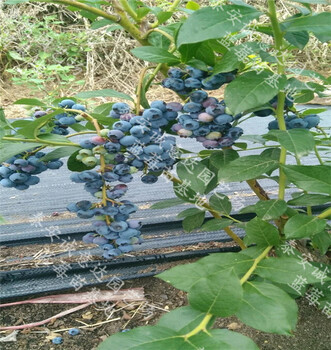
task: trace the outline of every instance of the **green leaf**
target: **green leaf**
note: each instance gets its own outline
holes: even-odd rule
[[[165,22],[170,18],[171,18],[171,17],[173,13],[171,12],[162,11],[157,14],[157,18],[160,24],[164,23]]]
[[[219,185],[217,176],[218,172],[218,169],[211,163],[210,158],[205,158],[201,160],[201,164],[203,164],[210,172],[210,174],[216,175],[212,177],[208,183],[205,189],[204,194],[208,194],[213,190]]]
[[[41,101],[37,99],[33,99],[23,98],[18,100],[13,103],[14,104],[28,105],[33,106],[47,107],[47,105]]]
[[[188,297],[190,305],[194,308],[198,310],[218,316],[227,317],[233,315],[239,308],[242,299],[243,291],[238,277],[232,269],[231,270],[219,272],[218,274],[210,275],[207,276],[196,283],[190,288]]]
[[[47,161],[51,160],[65,157],[69,156],[74,152],[75,152],[80,149],[80,147],[70,146],[66,146],[62,147],[59,147],[52,151],[48,153],[43,157],[40,159],[43,161]]]
[[[103,19],[101,20],[95,21],[91,24],[90,28],[93,29],[98,29],[104,27],[108,25],[112,25],[115,23],[112,21],[107,19]]]
[[[198,194],[190,188],[189,183],[188,183],[184,181],[183,183],[173,183],[173,187],[175,195],[182,200],[186,202],[192,203],[196,203],[197,198]]]
[[[317,218],[318,217],[301,214],[297,214],[289,219],[286,223],[284,227],[284,234],[286,238],[290,239],[295,238],[300,239],[298,238],[312,237],[313,235],[323,231],[326,225],[326,220]]]
[[[15,51],[9,51],[8,53],[9,57],[15,60],[20,61],[24,61],[24,59]]]
[[[69,139],[64,136],[56,134],[48,133],[44,133],[39,135],[38,134],[38,138],[45,141],[52,142],[56,142],[69,143],[70,145],[71,141]]]
[[[192,216],[188,216],[183,220],[182,224],[185,231],[190,232],[193,230],[198,228],[201,227],[205,217],[205,212],[203,211],[199,211],[199,212]]]
[[[172,198],[174,199],[169,199],[155,203],[149,208],[152,209],[162,209],[171,207],[179,205],[184,203],[186,202],[179,198]]]
[[[220,61],[217,62],[213,70],[213,74],[216,74],[224,72],[228,72],[233,70],[239,67],[241,62],[251,54],[258,53],[261,49],[262,44],[257,42],[249,42],[241,44],[229,48]],[[241,57],[242,53],[240,52],[245,52],[245,58]]]
[[[197,208],[189,208],[187,209],[186,209],[178,214],[177,213],[177,218],[184,218],[186,217],[195,215],[201,213],[201,210]]]
[[[301,165],[287,165],[283,166],[283,170],[290,181],[300,188],[306,191],[312,192],[323,193],[331,194],[331,175],[330,177],[331,168],[330,166],[324,165],[305,166]]]
[[[124,99],[129,100],[133,102],[134,100],[128,95],[117,91],[112,89],[104,89],[100,90],[96,90],[80,92],[74,96],[81,99],[85,99],[97,97],[114,97],[120,99]]]
[[[290,257],[281,257],[277,258],[269,257],[268,259],[264,259],[259,263],[257,269],[253,272],[261,277],[265,278],[271,281],[284,284],[292,284],[300,275],[304,280],[306,284],[315,283],[321,281],[314,275],[315,267],[309,264],[302,264],[302,260],[296,258]]]
[[[309,40],[309,36],[308,32],[304,31],[302,31],[297,32],[287,32],[284,37],[289,43],[302,50],[305,47]]]
[[[140,327],[133,329],[128,332],[115,334],[108,338],[99,345],[97,349],[100,350],[110,350],[108,349],[117,350],[145,350],[168,349],[179,349],[185,345],[184,338],[180,338],[178,333],[168,328],[157,326],[147,326],[145,327]]]
[[[210,350],[220,349],[233,350],[243,349],[248,350],[258,350],[258,348],[251,339],[240,334],[222,329],[216,329],[210,330],[209,335],[202,332],[194,336],[190,337],[189,341],[185,340],[182,333],[175,332],[168,327],[152,326],[147,326],[130,330],[130,332],[125,332],[115,334],[108,338],[98,346],[98,350],[157,350],[161,349],[182,350],[195,350],[199,349]]]
[[[179,333],[184,334],[188,333],[197,326],[201,322],[205,315],[205,313],[197,310],[189,306],[185,306],[173,310],[168,313],[165,313],[160,319],[157,324],[159,326],[169,328]]]
[[[241,321],[250,326],[259,330],[270,333],[284,334],[291,335],[296,325],[297,320],[298,308],[296,302],[286,293],[281,289],[269,283],[261,282],[246,282],[243,287],[244,290],[243,301],[239,310],[236,315]]]
[[[311,241],[312,239],[313,244],[317,246],[320,251],[320,252],[322,255],[326,254],[326,253],[331,245],[331,237],[330,233],[326,230],[323,231],[312,236]]]
[[[136,10],[137,16],[140,19],[144,18],[144,17],[152,10],[146,7],[141,7]]]
[[[278,218],[287,210],[287,206],[285,201],[283,200],[278,200],[272,199],[274,200],[267,200],[269,201],[262,200],[258,201],[255,205],[255,211],[258,216],[263,220],[267,221]]]
[[[70,171],[72,171],[81,172],[81,171],[93,169],[96,166],[89,167],[84,164],[80,161],[77,160],[76,157],[78,154],[79,150],[73,153],[72,153],[67,162],[67,166]]]
[[[265,249],[265,247],[256,246],[252,246],[247,248],[243,250],[242,250],[237,254],[242,255],[247,256],[252,258],[255,259],[262,254]]]
[[[286,77],[283,75],[277,75],[267,70],[265,70],[258,74],[256,71],[251,71],[242,74],[235,79],[226,87],[224,96],[225,102],[230,111],[235,115],[250,109],[261,106],[269,102],[286,84]]]
[[[321,80],[324,81],[328,80],[327,79],[326,77],[319,73],[311,70],[309,70],[298,68],[286,68],[287,71],[290,72],[294,73],[298,75],[310,77],[315,79],[316,77]],[[292,78],[288,80],[295,79],[293,78]]]
[[[311,108],[313,109],[308,109],[302,112],[301,114],[302,116],[306,116],[312,114],[317,114],[322,113],[327,111],[327,109],[325,108]]]
[[[329,196],[317,194],[303,194],[287,202],[290,205],[305,206],[309,206],[325,204],[331,202],[331,197]]]
[[[223,229],[231,225],[232,224],[232,220],[228,219],[210,219],[212,220],[208,220],[205,224],[202,225],[201,230],[204,231],[218,231]]]
[[[34,138],[35,136],[35,132],[38,134],[38,129],[39,129],[44,125],[46,124],[58,114],[62,112],[62,110],[56,110],[53,112],[45,115],[37,119],[36,119],[19,130],[19,133],[23,135],[28,138]],[[42,136],[41,135],[37,135],[40,136]]]
[[[199,47],[200,43],[196,43],[198,44],[189,44],[183,45],[177,50],[180,52],[181,56],[181,61],[184,63],[188,62],[191,58],[192,59],[198,47]]]
[[[303,90],[299,95],[294,98],[294,102],[297,103],[305,103],[311,101],[313,98],[314,100],[314,92],[311,90]]]
[[[23,143],[6,141],[7,142],[1,142],[0,145],[0,163],[4,162],[10,158],[25,151],[31,150],[35,148],[44,145],[40,143],[32,143],[27,142]]]
[[[199,335],[201,339],[199,343],[195,342],[197,346],[196,349],[213,350],[219,349],[230,350],[239,350],[237,349],[246,350],[259,350],[258,346],[249,338],[238,333],[224,329],[212,329],[210,332],[212,336],[212,339],[218,340],[220,342],[208,348],[203,345],[207,344],[206,340],[210,339],[207,334],[203,334],[207,339],[204,339]]]
[[[108,127],[112,126],[117,120],[109,116],[106,116],[102,114],[92,113],[89,114],[94,118],[97,119],[99,123]]]
[[[138,47],[131,50],[131,53],[137,57],[145,61],[157,63],[166,63],[170,65],[174,65],[180,63],[180,62],[179,58],[178,58],[169,52],[165,49],[160,48],[151,46],[141,46],[143,47]]]
[[[195,160],[191,162],[191,158],[186,160],[180,161],[177,165],[177,172],[178,176],[181,180],[186,182],[190,188],[198,193],[203,194],[208,185],[216,176],[214,172],[206,167],[203,163]]]
[[[278,160],[273,159],[267,156],[268,155],[253,155],[241,157],[231,162],[224,168],[220,168],[218,177],[219,181],[229,182],[242,181],[253,179],[261,175],[278,166]]]
[[[279,234],[277,228],[271,224],[262,220],[258,217],[256,217],[250,221],[246,225],[246,231],[249,241],[257,244],[258,245],[267,246],[271,246],[279,244]]]
[[[229,215],[232,207],[231,202],[227,196],[221,193],[214,193],[216,194],[212,195],[209,201],[209,202],[213,209],[214,209],[221,214],[225,214]]]
[[[188,9],[192,10],[196,11],[194,10],[199,10],[200,6],[199,4],[194,1],[188,1],[185,7]]]
[[[217,253],[201,259],[194,263],[176,266],[156,276],[157,277],[171,284],[175,287],[182,290],[187,291],[196,283],[208,275],[218,274],[222,271],[235,269],[233,270],[239,275],[244,274],[252,265],[254,261],[253,258],[237,254],[239,253]]]
[[[197,50],[194,53],[194,57],[197,59],[202,61],[208,65],[213,66],[214,66],[215,62],[215,55],[213,50],[209,44],[207,43],[209,42],[204,42],[199,45],[198,46]]]
[[[70,125],[70,128],[77,132],[88,131],[88,129],[84,126],[78,123]]]
[[[292,129],[287,131],[279,130],[274,130],[270,131],[271,134],[276,136],[279,142],[284,148],[300,157],[308,154],[314,149],[315,143],[314,138],[310,131],[305,129]]]
[[[203,61],[193,58],[191,59],[187,62],[186,61],[187,65],[189,65],[193,67],[204,71],[208,71],[208,66]]]
[[[192,13],[180,28],[177,39],[177,48],[184,44],[200,42],[207,40],[220,38],[230,33],[238,31],[252,20],[263,14],[252,7],[233,5],[224,5],[220,11],[217,11],[211,7],[202,8]],[[231,14],[236,13],[240,16],[240,20],[231,20]]]
[[[112,105],[113,107],[114,102],[108,102],[110,103],[105,103],[97,106],[93,111],[93,113],[101,114],[105,115],[109,115],[109,114],[112,109]]]
[[[296,2],[310,5],[311,4],[328,4],[327,0],[288,0],[292,2]]]
[[[303,16],[295,18],[282,22],[285,26],[287,32],[296,32],[305,31],[312,32],[320,41],[325,42],[331,40],[331,28],[330,24],[331,20],[331,12],[324,12],[308,16]]]
[[[210,162],[215,168],[220,169],[226,166],[227,164],[236,159],[239,158],[239,153],[231,149],[225,149],[221,151],[210,151],[212,152],[210,156]]]

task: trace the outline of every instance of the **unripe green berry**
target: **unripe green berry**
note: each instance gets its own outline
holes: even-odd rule
[[[130,168],[130,174],[133,174],[138,172],[138,169],[136,167],[132,166]]]
[[[218,139],[223,135],[219,132],[212,132],[210,133],[204,137],[208,140],[214,140]]]
[[[93,154],[92,150],[87,149],[83,149],[79,151],[79,154],[84,157],[90,156],[94,155]]]
[[[94,197],[98,198],[102,198],[103,194],[102,195],[102,191],[99,191],[94,193]]]
[[[106,149],[101,145],[94,147],[92,150],[94,154],[103,154],[107,153]]]
[[[177,131],[178,135],[181,136],[186,137],[190,137],[193,133],[192,131],[184,129],[181,129]]]
[[[80,115],[76,115],[78,116],[75,116],[75,120],[79,122],[79,121],[83,121],[86,119]]]
[[[92,156],[88,156],[90,157],[86,157],[82,160],[83,164],[84,164],[90,167],[95,166],[98,162],[97,158],[96,158]]]
[[[100,131],[100,136],[105,137],[107,137],[110,130],[111,129],[103,129],[101,130]]]

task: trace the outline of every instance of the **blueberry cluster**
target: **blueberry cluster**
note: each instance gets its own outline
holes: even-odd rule
[[[220,148],[232,146],[237,139],[243,134],[243,130],[238,127],[233,127],[231,124],[235,118],[226,112],[226,107],[224,101],[219,101],[213,97],[208,97],[208,94],[202,90],[198,90],[190,94],[190,102],[188,102],[182,107],[182,112],[177,119],[178,122],[172,126],[172,130],[182,137],[187,137],[196,138],[197,141],[202,142],[203,146],[207,148]]]
[[[119,200],[128,191],[128,186],[124,184],[118,184],[113,186],[108,183],[117,181],[109,173],[113,173],[120,178],[128,175],[132,178],[130,174],[130,167],[125,164],[118,164],[109,167],[109,171],[100,173],[95,170],[88,170],[78,173],[71,174],[71,180],[76,183],[85,183],[84,189],[91,193],[97,198],[101,198],[104,190],[106,191],[106,203],[93,203],[87,200],[83,200],[76,203],[69,204],[67,208],[70,212],[75,212],[78,217],[85,219],[95,218],[92,224],[95,229],[96,233],[90,232],[83,237],[83,242],[97,244],[103,248],[105,258],[111,258],[132,250],[132,245],[141,242],[140,235],[140,231],[141,223],[136,220],[128,220],[131,214],[137,211],[138,207],[128,200]]]
[[[0,184],[4,187],[11,188],[15,188],[19,190],[25,190],[29,188],[29,186],[35,185],[39,183],[40,179],[37,175],[49,169],[59,169],[64,163],[60,160],[56,159],[49,161],[42,161],[41,158],[45,156],[45,153],[40,151],[35,153],[31,152],[26,152],[15,156],[5,161],[0,167]]]
[[[277,106],[278,98],[276,94],[269,102],[268,105],[274,109],[269,108],[265,108],[254,112],[255,115],[261,117],[266,117],[270,115],[274,114],[274,110],[276,110]],[[286,110],[291,107],[293,106],[293,99],[291,96],[287,95],[286,94],[285,100],[284,107]]]
[[[67,205],[68,210],[76,213],[78,217],[85,219],[95,218],[93,225],[96,231],[85,235],[83,240],[88,243],[93,243],[102,246],[105,258],[110,258],[132,250],[132,245],[141,242],[140,231],[141,223],[136,220],[129,220],[130,215],[136,211],[137,207],[130,201],[121,199],[126,193],[128,189],[127,183],[133,180],[132,174],[141,169],[145,174],[140,179],[145,183],[153,183],[157,181],[159,175],[163,170],[172,166],[176,160],[172,155],[177,140],[172,136],[166,136],[161,128],[165,126],[171,121],[175,121],[178,115],[178,111],[182,109],[182,105],[178,103],[166,104],[162,101],[154,101],[149,109],[145,110],[141,116],[131,114],[129,105],[121,102],[113,104],[110,117],[118,120],[114,122],[111,129],[102,129],[98,135],[80,142],[81,149],[76,156],[77,160],[92,168],[97,165],[101,165],[100,171],[88,170],[71,174],[71,181],[78,183],[85,183],[84,188],[96,198],[103,199],[98,204],[85,200]]]
[[[54,127],[51,132],[55,134],[64,135],[68,135],[69,133],[68,127],[71,125],[83,120],[85,120],[80,115],[74,112],[67,112],[65,113],[61,113],[55,116]],[[75,110],[86,111],[86,109],[83,105],[77,104],[74,100],[66,99],[61,101],[58,105],[62,108]],[[39,118],[47,114],[47,112],[43,111],[36,111],[33,115],[34,118]]]
[[[315,114],[311,114],[306,116],[302,118],[299,117],[293,113],[289,113],[285,118],[285,121],[287,130],[297,128],[306,129],[310,129],[319,125],[320,120],[319,116]],[[272,120],[268,125],[268,129],[270,130],[279,129],[278,121],[276,120]]]
[[[140,179],[145,183],[152,183],[156,182],[158,178],[154,173],[159,173],[168,168],[171,168],[175,162],[175,160],[172,154],[175,149],[176,141],[174,137],[170,136],[165,136],[161,128],[166,126],[170,122],[176,120],[179,111],[183,106],[179,103],[171,103],[167,104],[162,101],[155,101],[151,103],[151,108],[145,110],[140,117],[130,113],[130,109],[128,105],[124,103],[114,103],[110,116],[118,120],[113,125],[113,129],[108,132],[108,141],[104,146],[109,153],[114,153],[119,152],[122,148],[126,148],[126,161],[139,170],[145,170],[145,173],[149,172]]]
[[[224,84],[231,82],[235,77],[235,71],[231,72],[223,73],[219,73],[212,76],[212,67],[208,72],[189,66],[187,66],[184,71],[178,68],[170,68],[168,72],[168,78],[165,78],[162,82],[162,86],[169,89],[173,90],[179,94],[184,95],[191,93],[194,89],[215,90],[219,88]]]

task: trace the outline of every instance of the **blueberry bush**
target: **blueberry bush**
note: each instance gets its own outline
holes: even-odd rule
[[[83,241],[99,245],[104,258],[110,259],[130,251],[141,242],[141,222],[129,218],[137,209],[134,203],[122,198],[127,191],[133,173],[140,172],[142,183],[154,184],[162,174],[172,182],[177,199],[157,203],[152,207],[157,210],[186,202],[193,205],[177,215],[183,219],[183,228],[189,232],[195,229],[210,231],[224,230],[242,250],[237,253],[213,254],[194,263],[177,266],[157,276],[188,294],[189,305],[172,311],[162,317],[155,326],[142,327],[111,336],[100,345],[98,349],[182,349],[259,349],[252,340],[236,332],[211,328],[216,318],[236,315],[242,322],[261,331],[289,335],[294,332],[298,312],[295,298],[319,292],[319,300],[311,302],[330,318],[330,274],[323,258],[330,246],[329,226],[327,220],[331,215],[331,208],[326,207],[331,195],[330,168],[326,150],[330,145],[330,140],[317,115],[326,109],[298,109],[295,104],[309,102],[317,93],[321,98],[330,79],[316,72],[288,64],[288,59],[307,44],[311,34],[324,43],[331,39],[330,12],[314,13],[310,4],[325,4],[324,0],[312,1],[304,0],[290,1],[297,13],[282,21],[278,19],[275,0],[267,0],[267,9],[258,9],[241,1],[210,2],[210,6],[201,8],[195,1],[175,1],[167,7],[151,7],[140,1],[113,1],[111,9],[106,1],[50,1],[64,5],[88,18],[91,22],[116,23],[137,40],[138,46],[131,51],[138,58],[149,63],[141,72],[135,98],[111,89],[84,92],[56,100],[50,106],[37,99],[22,99],[16,102],[34,107],[31,118],[9,122],[1,111],[1,152],[0,185],[22,191],[39,182],[38,174],[49,169],[59,169],[63,164],[61,158],[68,156],[67,166],[72,172],[71,181],[83,184],[86,191],[93,195],[96,201],[85,200],[69,204],[67,209],[81,218],[93,220],[94,231],[84,236]],[[222,192],[222,184],[246,181],[256,196],[256,203],[242,209],[241,213],[254,213],[254,218],[244,223],[231,216],[232,200]],[[145,94],[153,83],[177,92],[182,103],[157,100],[149,103]],[[245,135],[245,120],[252,118],[260,125],[266,116],[274,116],[265,135]],[[176,146],[176,136],[194,139],[202,144],[205,149],[197,153]],[[102,104],[88,112],[84,99],[107,95],[116,98],[119,102]],[[272,180],[278,187],[278,196],[271,199],[257,180]],[[301,158],[314,154],[317,165],[304,165]],[[71,137],[91,134],[78,143],[71,141]],[[242,240],[235,232],[237,227],[244,229],[246,234]],[[312,206],[325,206],[318,215],[313,215]],[[220,87],[224,88],[224,99],[218,99]],[[286,195],[289,188],[296,190],[290,199]],[[258,150],[258,154],[244,155],[251,149]],[[317,258],[307,261],[307,251]],[[54,147],[52,151],[45,153],[45,147]],[[158,79],[158,73],[163,74],[163,79]]]

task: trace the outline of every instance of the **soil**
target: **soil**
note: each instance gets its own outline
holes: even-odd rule
[[[53,349],[76,350],[94,350],[106,337],[121,331],[145,325],[154,325],[163,314],[173,309],[187,304],[186,293],[178,290],[157,278],[147,277],[126,281],[122,289],[144,287],[146,302],[136,302],[128,305],[120,302],[115,305],[107,323],[100,324],[107,320],[108,315],[103,309],[101,303],[95,304],[42,326],[20,331],[15,342],[2,343],[1,350],[49,350]],[[243,324],[235,317],[216,319],[215,328],[226,328],[243,334],[252,338],[261,350],[309,350],[313,349],[328,350],[331,339],[330,329],[331,323],[322,312],[309,305],[307,300],[303,299],[298,301],[300,313],[297,327],[293,336],[286,336],[264,333],[253,329]],[[8,307],[1,309],[1,325],[6,326],[34,322],[53,316],[60,312],[72,308],[74,305],[50,304],[28,304]],[[73,327],[80,328],[81,332],[78,336],[69,336],[65,330]],[[59,345],[54,345],[49,338],[55,335],[63,336],[63,343]],[[79,289],[79,292],[92,290],[89,288]],[[0,335],[5,336],[12,332],[9,331]],[[99,289],[107,289],[104,285]],[[179,264],[174,262],[172,266]],[[96,325],[91,327],[86,326]]]

